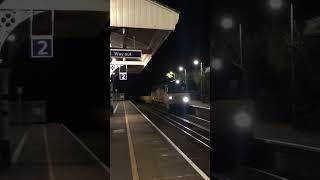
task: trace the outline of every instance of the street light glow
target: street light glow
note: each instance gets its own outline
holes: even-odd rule
[[[226,18],[223,18],[221,22],[221,26],[225,29],[231,29],[233,26],[233,19],[229,17],[224,17]]]
[[[180,80],[176,80],[175,82],[176,84],[180,84]]]
[[[181,65],[179,68],[179,71],[183,71],[184,69]]]
[[[269,4],[271,8],[275,10],[279,10],[283,5],[283,1],[281,0],[269,0]]]
[[[199,60],[195,60],[193,61],[194,65],[198,65],[199,64]]]

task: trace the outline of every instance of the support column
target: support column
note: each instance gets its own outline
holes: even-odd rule
[[[9,131],[9,102],[8,98],[9,90],[9,75],[10,73],[9,68],[0,68],[0,169],[4,167],[8,167],[9,166],[11,157],[10,152],[10,145],[8,133]]]

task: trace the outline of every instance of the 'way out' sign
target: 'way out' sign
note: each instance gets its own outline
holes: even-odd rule
[[[113,58],[125,58],[140,59],[142,55],[142,51],[141,50],[137,50],[123,49],[110,49],[110,57]]]

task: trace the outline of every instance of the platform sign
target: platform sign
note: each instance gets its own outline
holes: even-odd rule
[[[34,35],[32,36],[31,37],[31,57],[34,58],[53,58],[53,36],[49,35]]]
[[[118,58],[139,59],[142,57],[142,50],[138,50],[122,49],[110,49],[110,57],[113,58]]]
[[[119,75],[119,80],[123,80],[121,81],[126,80],[127,80],[127,72],[120,72]]]

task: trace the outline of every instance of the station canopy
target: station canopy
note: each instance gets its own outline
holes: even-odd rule
[[[110,41],[110,49],[121,49],[142,50],[142,58],[136,59],[110,58],[111,64],[128,65],[128,73],[140,73],[148,63],[159,48],[165,41],[172,31],[174,31],[179,19],[179,14],[178,12],[155,1],[147,0],[110,0],[110,24],[111,28]]]
[[[10,9],[21,10],[47,10],[68,11],[100,11],[105,12],[109,11],[109,5],[108,0],[3,0],[3,1],[0,5],[0,9],[7,9],[12,10]]]
[[[108,0],[4,0],[0,5],[0,11],[17,11],[23,12],[34,11],[34,15],[41,11],[45,13],[46,12],[55,11],[55,37],[62,38],[87,38],[96,37],[100,33],[104,31],[107,26],[110,16],[110,8]],[[33,22],[37,25],[45,24],[47,27],[47,22],[51,20],[44,16],[43,17],[39,17],[37,22]]]

